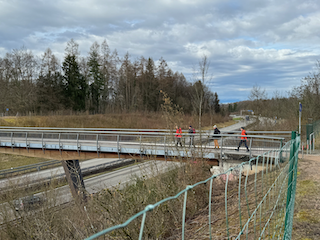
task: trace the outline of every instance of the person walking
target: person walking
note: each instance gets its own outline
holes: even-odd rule
[[[195,133],[195,130],[190,124],[188,132],[190,138],[189,141],[189,148],[192,144],[194,147],[194,138],[193,134]]]
[[[176,127],[176,136],[175,134],[176,140],[176,144],[178,147],[179,143],[182,148],[182,144],[181,140],[182,136],[182,132],[181,127],[180,129],[177,125]]]
[[[222,136],[213,136],[214,142],[214,148],[218,148],[219,150],[219,146],[218,139]],[[213,126],[214,130],[214,135],[219,134],[220,134],[220,130],[218,129],[216,125]]]
[[[241,129],[241,136],[242,134],[241,139],[239,145],[237,149],[234,150],[239,151],[239,149],[242,144],[243,142],[245,146],[246,147],[248,152],[249,152],[249,149],[246,142],[247,140],[246,134],[247,136],[247,134],[244,128],[244,127],[239,128]]]

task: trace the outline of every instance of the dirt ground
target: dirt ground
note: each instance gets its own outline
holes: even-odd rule
[[[320,151],[314,154],[308,155],[304,155],[304,157],[299,159],[298,176],[296,194],[295,211],[293,225],[292,239],[301,240],[313,240],[320,239]]]

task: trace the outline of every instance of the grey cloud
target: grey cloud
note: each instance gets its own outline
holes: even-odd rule
[[[186,77],[191,80],[192,69],[205,53],[211,61],[211,72],[214,77],[213,82],[209,86],[220,91],[219,96],[224,102],[246,99],[250,89],[256,83],[269,89],[288,89],[293,85],[298,84],[299,80],[309,73],[319,53],[318,47],[319,37],[318,31],[320,11],[320,3],[314,0],[305,1],[297,0],[264,1],[248,0],[240,1],[234,0],[227,1],[223,0],[213,1],[209,0],[167,1],[158,0],[152,1],[104,0],[80,1],[60,0],[54,2],[37,0],[4,0],[0,12],[0,56],[14,48],[18,48],[23,45],[37,53],[50,47],[56,55],[62,57],[67,42],[72,38],[80,44],[81,54],[85,55],[94,41],[106,39],[111,50],[117,49],[121,57],[128,51],[133,60],[141,56],[150,57],[157,61],[161,56],[168,62],[172,63],[176,71],[183,71]]]

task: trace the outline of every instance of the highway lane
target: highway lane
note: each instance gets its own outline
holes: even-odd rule
[[[114,187],[121,189],[127,184],[132,184],[135,180],[135,176],[141,177],[142,176],[148,178],[164,172],[171,168],[175,167],[181,164],[176,162],[162,161],[146,161],[148,162],[141,163],[111,172],[103,174],[90,178],[84,180],[85,187],[89,196],[107,188],[110,189]],[[35,194],[35,196],[39,196],[40,198],[45,200],[45,204],[50,207],[56,207],[65,204],[73,200],[68,184],[67,186],[60,187],[50,191]],[[6,221],[15,220],[17,214],[16,214],[12,204],[4,203],[0,205],[0,223],[4,223],[3,222],[6,215]]]
[[[53,168],[25,174],[13,177],[0,180],[0,189],[5,189],[10,188],[13,186],[22,184],[24,185],[28,184],[37,183],[47,180],[51,180],[65,177],[65,172],[62,166]],[[131,159],[105,158],[97,158],[93,159],[84,161],[80,161],[80,165],[82,173],[85,173],[89,171],[98,170],[99,168],[103,168],[121,165],[127,163],[134,161]]]

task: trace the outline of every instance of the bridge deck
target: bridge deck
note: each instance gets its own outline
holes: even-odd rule
[[[0,147],[0,152],[5,153],[41,157],[45,158],[62,160],[79,159],[87,159],[95,157],[105,157],[111,154],[116,154],[139,155],[145,156],[182,157],[191,157],[200,152],[201,145],[199,144],[189,147],[189,145],[182,147],[177,147],[172,142],[167,144],[161,143],[145,143],[124,141],[120,142],[110,141],[99,141],[98,145],[96,141],[82,140],[65,140],[61,141],[50,139],[40,139],[29,138],[27,142],[21,138],[14,138],[14,142],[9,138],[1,138]],[[221,155],[236,155],[257,156],[263,154],[264,152],[279,148],[278,144],[273,147],[269,146],[251,147],[248,153],[245,148],[235,151],[237,145],[229,146],[223,145],[219,150],[210,145],[206,144],[202,146],[204,158],[214,159],[219,157]]]

